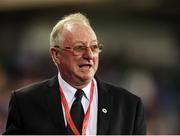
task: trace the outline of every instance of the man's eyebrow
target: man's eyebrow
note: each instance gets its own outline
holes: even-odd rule
[[[77,43],[81,43],[86,44],[86,42],[80,41],[77,41],[73,42],[73,44]],[[89,43],[95,42],[98,42],[98,40],[93,40]]]
[[[85,44],[85,42],[81,41],[76,41],[72,44],[78,43],[82,43]]]
[[[96,39],[94,39],[89,42],[98,41],[97,39]]]

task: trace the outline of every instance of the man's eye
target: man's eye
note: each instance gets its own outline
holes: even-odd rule
[[[91,48],[94,49],[98,49],[98,45],[91,45]]]
[[[78,51],[86,49],[85,48],[85,47],[81,45],[74,47],[74,50]]]

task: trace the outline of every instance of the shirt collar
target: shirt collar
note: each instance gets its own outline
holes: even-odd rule
[[[59,72],[58,74],[58,80],[61,87],[66,98],[68,102],[69,103],[73,101],[74,96],[77,89],[73,87],[64,80],[62,78]],[[91,81],[87,86],[82,89],[84,92],[86,96],[84,97],[88,100],[90,100],[90,95]]]

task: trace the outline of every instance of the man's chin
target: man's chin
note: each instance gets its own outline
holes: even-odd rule
[[[82,76],[81,81],[88,82],[89,82],[93,79],[94,75],[84,75],[86,76]]]

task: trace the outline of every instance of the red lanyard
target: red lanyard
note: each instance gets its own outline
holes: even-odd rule
[[[73,121],[71,117],[70,112],[67,101],[65,97],[62,89],[59,83],[60,88],[59,88],[61,100],[61,104],[62,103],[65,110],[66,119],[70,127],[75,135],[80,135],[80,134]],[[90,94],[90,100],[88,108],[83,121],[82,131],[82,135],[86,135],[86,131],[89,119],[90,111],[91,103],[93,98],[94,90],[94,84],[93,79],[91,83]]]

